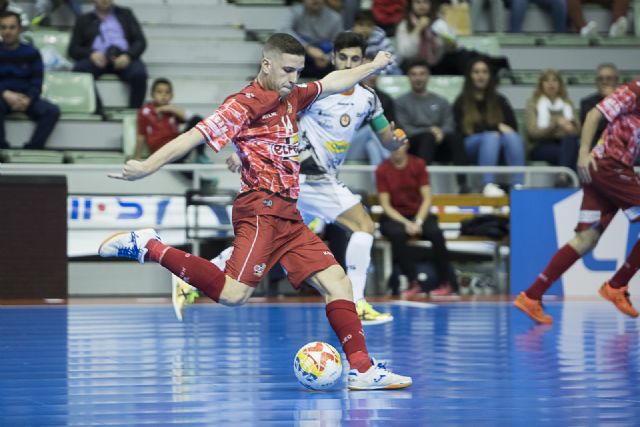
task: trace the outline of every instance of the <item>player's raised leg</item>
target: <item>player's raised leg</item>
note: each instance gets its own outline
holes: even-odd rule
[[[377,362],[369,356],[361,323],[358,317],[351,290],[351,285],[343,269],[338,265],[334,265],[309,277],[308,282],[322,294],[326,302],[326,315],[340,342],[349,362],[351,369],[348,376],[348,388],[355,390],[394,389],[409,387],[413,383],[411,378],[390,372],[384,365]]]
[[[556,252],[542,273],[540,273],[532,285],[525,291],[520,293],[514,301],[514,305],[521,310],[537,323],[548,324],[552,323],[552,317],[544,312],[541,302],[542,297],[553,283],[562,275],[580,258],[595,247],[601,235],[600,228],[589,228],[584,230],[577,232],[571,240]]]
[[[364,325],[386,323],[393,320],[393,316],[389,313],[382,313],[374,309],[365,299],[365,291],[367,275],[371,260],[371,252],[374,240],[374,223],[360,202],[353,206],[338,216],[336,221],[352,231],[346,250],[345,259],[347,270],[347,274],[352,284],[353,290],[353,299],[356,303],[357,314]]]

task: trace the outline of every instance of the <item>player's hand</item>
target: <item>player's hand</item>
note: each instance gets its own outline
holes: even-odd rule
[[[237,154],[235,153],[231,155],[226,159],[226,163],[228,168],[231,172],[237,173],[240,171],[241,167],[241,163],[239,158]]]
[[[379,51],[376,55],[372,62],[373,65],[379,70],[383,69],[388,66],[391,61],[392,56],[391,53],[384,51]]]
[[[396,123],[392,121],[390,124],[390,129],[394,138],[393,138],[396,144],[394,151],[403,146],[407,144],[408,144],[408,138],[405,132],[400,128],[396,128],[395,124]]]
[[[596,162],[591,153],[587,152],[588,153],[580,153],[578,158],[577,169],[581,182],[587,184],[592,181],[590,172],[590,168],[592,168],[594,172],[597,171],[597,166]]]
[[[144,161],[134,160],[128,160],[125,164],[121,172],[119,173],[109,173],[107,177],[129,181],[134,181],[145,177],[152,173],[145,165]]]

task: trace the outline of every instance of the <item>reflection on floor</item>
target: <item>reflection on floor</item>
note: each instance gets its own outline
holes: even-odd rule
[[[453,304],[405,303],[398,301],[380,305],[396,317],[394,323],[366,328],[369,349],[378,359],[386,359],[393,370],[413,377],[415,385],[402,391],[350,392],[342,386],[329,392],[309,392],[298,385],[291,369],[295,351],[307,341],[324,340],[340,348],[328,324],[322,304],[255,304],[233,309],[203,303],[190,307],[182,324],[175,321],[171,307],[165,304],[113,304],[38,306],[0,306],[0,426],[83,425],[235,425],[345,425],[349,426],[436,425],[638,425],[640,413],[640,382],[639,321],[625,318],[604,302],[552,302],[546,306],[555,319],[553,327],[535,326],[507,302],[461,302]]]

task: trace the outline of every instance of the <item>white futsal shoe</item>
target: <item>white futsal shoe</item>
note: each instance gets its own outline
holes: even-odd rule
[[[371,358],[373,365],[365,373],[361,373],[356,369],[350,369],[348,376],[348,388],[352,390],[370,390],[393,389],[400,389],[408,387],[413,383],[411,377],[395,374],[388,370],[385,363],[376,361],[375,358]]]
[[[144,264],[144,258],[148,250],[146,246],[150,239],[160,240],[160,238],[154,229],[149,228],[128,232],[123,232],[117,233],[104,240],[100,246],[98,252],[101,257],[116,257],[132,259]]]

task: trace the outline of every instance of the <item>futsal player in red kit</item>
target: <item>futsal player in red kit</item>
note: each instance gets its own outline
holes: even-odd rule
[[[640,80],[635,80],[621,87],[605,98],[588,113],[582,130],[578,163],[578,172],[582,181],[583,197],[575,236],[555,254],[545,269],[528,289],[517,296],[513,304],[539,323],[552,324],[552,317],[544,313],[540,302],[543,295],[552,284],[581,257],[595,247],[600,237],[620,208],[631,222],[640,221],[640,179],[635,173],[633,167],[640,150]],[[601,296],[615,305],[618,310],[631,317],[638,317],[638,311],[633,307],[629,298],[628,283],[640,266],[640,241],[637,241],[627,259],[610,280],[604,283],[599,290]],[[589,147],[596,132],[598,122],[603,117],[609,122],[596,147],[589,153]]]
[[[305,226],[295,204],[299,194],[299,175],[297,114],[316,100],[352,87],[358,82],[388,65],[391,55],[381,51],[372,62],[347,70],[333,72],[321,80],[306,84],[296,84],[304,63],[304,48],[296,39],[286,34],[279,33],[271,36],[264,47],[259,73],[255,80],[239,92],[228,97],[216,111],[193,129],[179,136],[158,150],[143,162],[131,160],[126,163],[121,173],[109,175],[114,178],[133,180],[145,177],[204,142],[216,152],[232,141],[241,161],[241,189],[233,205],[232,215],[235,237],[232,254],[223,272],[210,261],[162,244],[154,230],[149,229],[117,234],[105,240],[100,247],[99,254],[104,257],[123,257],[158,263],[217,302],[230,306],[241,305],[247,301],[260,281],[278,261],[287,270],[289,280],[296,288],[306,281],[319,291],[325,299],[327,318],[338,337],[351,367],[348,377],[348,388],[365,390],[405,388],[411,385],[412,378],[392,373],[368,355],[363,330],[353,301],[352,287],[347,276],[324,243]]]

